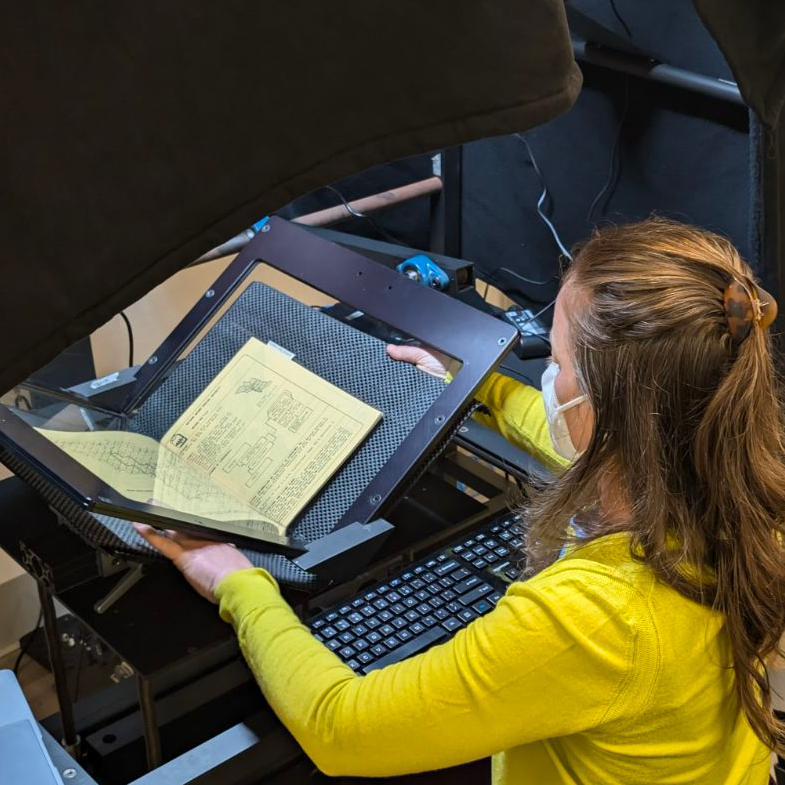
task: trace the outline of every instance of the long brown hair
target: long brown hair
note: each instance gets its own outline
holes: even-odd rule
[[[610,480],[624,497],[626,514],[587,516],[586,535],[592,539],[616,531],[630,532],[632,553],[685,597],[722,611],[732,646],[737,692],[752,729],[769,747],[782,749],[785,727],[773,714],[765,661],[777,648],[785,627],[785,431],[768,333],[758,326],[736,347],[730,339],[722,295],[734,276],[754,292],[752,271],[728,240],[707,231],[657,218],[639,223],[599,230],[579,251],[565,278],[574,288],[577,304],[569,322],[576,376],[594,411],[594,432],[589,446],[577,461],[528,505],[527,555],[530,574],[553,562],[564,544],[574,539],[564,524],[576,511],[598,509],[602,482]]]

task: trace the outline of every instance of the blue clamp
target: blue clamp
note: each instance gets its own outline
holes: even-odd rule
[[[250,228],[253,234],[257,234],[265,224],[267,224],[269,220],[269,216],[267,216],[253,224]]]
[[[449,277],[436,263],[424,254],[418,254],[400,263],[395,269],[413,280],[435,289],[440,290],[446,290],[449,285]]]

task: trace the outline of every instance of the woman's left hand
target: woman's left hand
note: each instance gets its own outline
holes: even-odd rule
[[[144,524],[134,523],[135,529],[147,542],[172,562],[181,571],[188,582],[202,597],[216,603],[215,590],[219,583],[229,574],[239,570],[253,568],[251,562],[232,545],[208,540],[195,539],[178,532],[169,531],[163,534]]]

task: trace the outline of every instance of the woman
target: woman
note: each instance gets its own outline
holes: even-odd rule
[[[360,678],[311,636],[280,597],[272,577],[250,566],[234,548],[140,530],[149,541],[174,560],[202,595],[220,602],[221,617],[234,625],[243,651],[269,703],[319,767],[328,774],[390,775],[441,768],[493,754],[493,783],[612,783],[766,784],[771,750],[783,739],[783,725],[773,716],[764,665],[785,629],[785,564],[781,549],[785,503],[784,435],[767,331],[776,308],[730,243],[710,233],[660,219],[598,232],[578,253],[556,301],[552,334],[553,361],[543,378],[544,396],[517,383],[492,378],[481,394],[498,429],[544,458],[560,455],[570,464],[528,507],[527,579],[513,583],[496,608],[441,646]],[[439,372],[436,358],[407,356]]]

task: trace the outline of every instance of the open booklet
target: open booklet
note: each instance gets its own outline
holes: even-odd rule
[[[135,501],[149,502],[211,519],[211,528],[252,537],[267,532],[282,535],[298,514],[367,436],[381,418],[381,413],[294,362],[277,349],[252,337],[166,432],[160,443],[148,436],[124,431],[71,432],[37,429],[42,434],[123,495]]]

